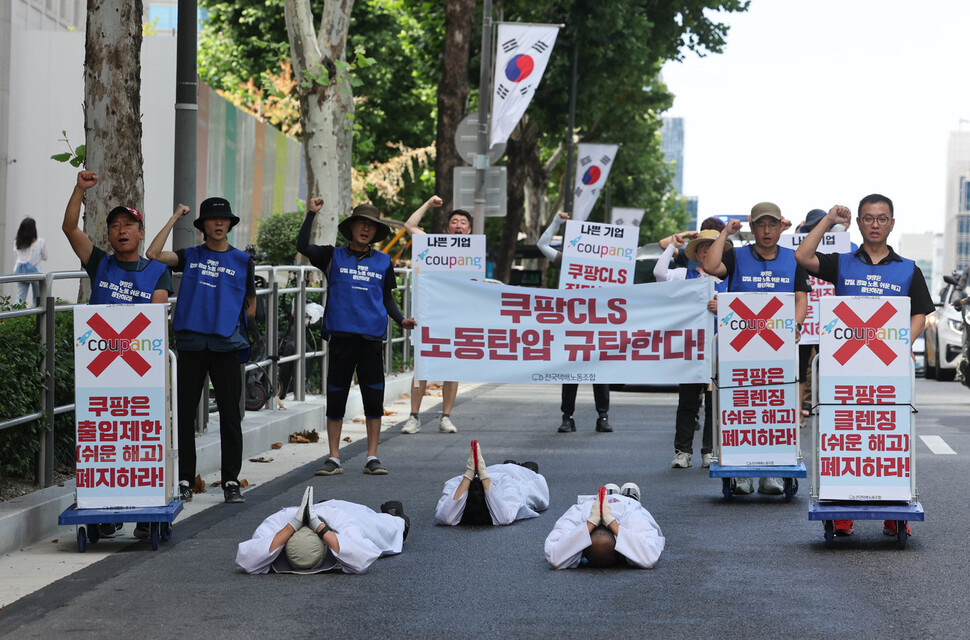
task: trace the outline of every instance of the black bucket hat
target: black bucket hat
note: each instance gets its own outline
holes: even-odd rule
[[[240,222],[240,218],[234,215],[232,212],[230,204],[225,198],[213,197],[205,200],[201,203],[199,216],[193,223],[198,230],[204,233],[203,220],[213,218],[228,218],[230,221],[230,230]]]

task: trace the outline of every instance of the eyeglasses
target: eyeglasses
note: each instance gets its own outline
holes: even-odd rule
[[[871,225],[884,226],[888,225],[892,218],[888,216],[884,215],[874,216],[870,215],[866,215],[860,217],[861,222],[866,225]]]

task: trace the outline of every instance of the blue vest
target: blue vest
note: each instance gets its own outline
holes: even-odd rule
[[[167,268],[163,263],[140,257],[136,270],[126,270],[120,266],[114,255],[105,255],[99,262],[92,284],[92,291],[89,304],[129,304],[150,303],[157,284]]]
[[[231,336],[240,322],[242,330],[246,331],[245,302],[247,271],[250,255],[231,246],[226,252],[215,252],[201,245],[185,249],[185,264],[173,320],[173,328],[177,331],[190,331],[227,337]]]
[[[361,334],[383,339],[387,331],[388,315],[383,301],[384,277],[390,265],[389,255],[374,251],[359,260],[345,247],[335,247],[328,276],[328,297],[324,319],[324,334],[335,332]]]
[[[910,260],[893,261],[885,265],[870,265],[865,263],[853,253],[839,254],[839,268],[838,279],[835,285],[837,295],[892,296],[907,296],[914,272],[914,262]]]
[[[726,279],[719,282],[715,281],[714,286],[715,292],[726,292],[728,289],[728,280]],[[686,279],[688,280],[702,277],[697,268],[688,268],[686,274]],[[710,276],[702,276],[706,278]]]
[[[795,292],[795,276],[797,264],[793,250],[783,247],[777,247],[777,254],[773,260],[761,261],[754,256],[755,249],[752,245],[735,250],[735,267],[734,272],[730,279],[729,291],[736,292]]]

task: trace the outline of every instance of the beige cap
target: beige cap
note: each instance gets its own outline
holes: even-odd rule
[[[762,202],[753,206],[751,210],[750,221],[752,223],[761,218],[767,216],[780,221],[782,218],[781,210],[776,204],[769,202]]]
[[[315,532],[308,527],[302,527],[292,535],[285,545],[285,555],[291,567],[297,570],[312,570],[322,565],[326,554],[323,541]]]
[[[685,254],[688,259],[698,263],[697,254],[697,250],[700,245],[713,242],[719,235],[719,231],[712,229],[707,229],[699,232],[695,237],[690,240],[685,249]],[[725,240],[725,247],[733,247],[733,243],[729,240]]]

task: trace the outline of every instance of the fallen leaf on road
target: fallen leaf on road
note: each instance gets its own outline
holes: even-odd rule
[[[282,448],[283,444],[281,443],[273,443],[271,446],[272,449],[277,450]]]
[[[352,422],[357,423],[365,423],[365,419],[363,418],[358,418],[360,417],[352,419]]]
[[[295,433],[289,436],[289,443],[309,443],[310,441],[306,438],[299,434]]]
[[[245,488],[249,486],[250,484],[247,479],[244,479],[240,480],[240,486],[241,488]]]
[[[349,436],[343,438],[343,441],[347,443],[351,443],[352,441],[352,440]]]
[[[206,492],[206,483],[202,480],[201,476],[197,474],[194,481],[193,492],[200,494]],[[217,483],[212,486],[217,486]]]
[[[406,393],[402,393],[399,397],[403,399],[408,399],[411,397],[410,394]]]
[[[59,542],[59,539],[55,539],[51,541],[55,544]]]
[[[274,458],[266,458],[261,456],[257,458],[253,458],[249,459],[250,462],[259,463],[265,463],[272,462]]]
[[[308,442],[315,443],[319,441],[319,433],[314,429],[312,430],[306,430],[299,432],[294,433],[290,438],[290,442],[299,442],[303,443]],[[294,436],[304,438],[301,440],[294,440]]]
[[[396,411],[384,409],[383,414],[383,415],[387,416],[392,415],[396,415],[397,412]]]

